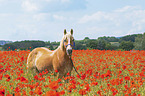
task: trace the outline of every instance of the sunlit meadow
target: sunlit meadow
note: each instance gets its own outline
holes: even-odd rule
[[[81,75],[81,78],[73,69],[72,74],[71,78],[70,76],[61,79],[57,79],[56,74],[55,76],[53,72],[49,72],[46,70],[41,73],[37,74],[31,72],[27,73],[27,69],[26,65],[27,57],[30,51],[29,50],[25,51],[0,51],[0,96],[31,96],[29,95],[38,96],[83,96],[81,95],[90,96],[145,96],[145,51],[121,51],[101,50],[73,50],[73,54],[72,58],[74,63],[74,65],[78,71]],[[68,81],[70,82],[66,82],[66,79],[70,80]]]

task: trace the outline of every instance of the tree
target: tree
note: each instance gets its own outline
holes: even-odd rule
[[[119,47],[124,50],[128,51],[133,49],[134,47],[133,42],[129,41],[123,41],[121,42]]]
[[[88,40],[89,38],[90,37],[85,37],[84,40]]]
[[[111,45],[110,41],[109,43],[106,43],[105,48],[105,50],[114,50],[118,49],[118,46],[112,45]]]
[[[145,50],[145,34],[144,32],[142,39],[142,50]]]
[[[95,40],[91,40],[87,43],[87,47],[93,49],[97,49],[97,41]]]
[[[134,34],[132,35],[128,35],[120,38],[119,42],[120,40],[120,42],[125,41],[130,41],[135,42],[135,38],[136,38],[138,34]]]
[[[145,50],[145,33],[143,34],[139,34],[135,39],[135,43],[134,44],[135,48],[133,49],[140,50]]]
[[[140,34],[135,38],[134,47],[135,45],[134,49],[138,50],[142,50],[142,36],[143,38],[142,34]]]
[[[82,49],[86,50],[87,49],[86,45],[81,43],[77,41],[76,43],[75,41],[75,50],[84,50]]]
[[[104,50],[106,45],[104,40],[97,40],[97,49],[102,50]]]
[[[8,47],[10,47],[10,50],[19,49],[23,50],[30,49],[32,50],[33,48],[40,47],[44,47],[45,46],[45,42],[43,41],[36,41],[32,40],[34,41],[30,41],[26,40],[28,41],[20,41],[19,43],[19,41],[12,43],[5,44],[3,47],[4,50],[7,50]]]
[[[119,40],[119,39],[115,37],[111,37],[107,36],[109,37],[103,36],[105,37],[100,37],[97,39],[102,40],[109,42],[118,42]]]
[[[46,44],[44,45],[48,46],[52,43],[49,41],[44,43]]]
[[[15,45],[11,43],[6,43],[8,44],[3,45],[2,49],[7,50],[7,49],[10,50],[15,50],[16,48],[16,46]]]
[[[50,50],[54,50],[53,46],[51,44],[49,47]]]

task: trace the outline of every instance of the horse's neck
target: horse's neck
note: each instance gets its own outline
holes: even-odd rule
[[[60,57],[66,57],[64,58],[68,57],[67,52],[66,54],[66,49],[61,47],[60,45],[57,49],[57,53],[58,51],[57,55]]]

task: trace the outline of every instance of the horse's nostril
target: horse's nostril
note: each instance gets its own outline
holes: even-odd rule
[[[70,55],[72,53],[72,49],[69,49],[67,50]]]

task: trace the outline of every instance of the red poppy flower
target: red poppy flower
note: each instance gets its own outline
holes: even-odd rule
[[[68,75],[70,75],[69,71],[67,74]]]
[[[84,95],[87,94],[86,90],[84,89],[80,89],[79,92],[80,95]]]
[[[59,96],[59,93],[55,91],[49,90],[51,91],[47,91],[45,95],[46,96]]]
[[[125,76],[124,78],[126,81],[131,79],[130,78],[129,76]]]
[[[59,88],[58,82],[56,81],[52,81],[54,82],[49,82],[51,83],[47,86],[51,89],[56,90],[58,88]]]
[[[0,96],[4,96],[5,94],[5,89],[0,89]]]
[[[56,74],[58,71],[59,70],[55,70]]]

